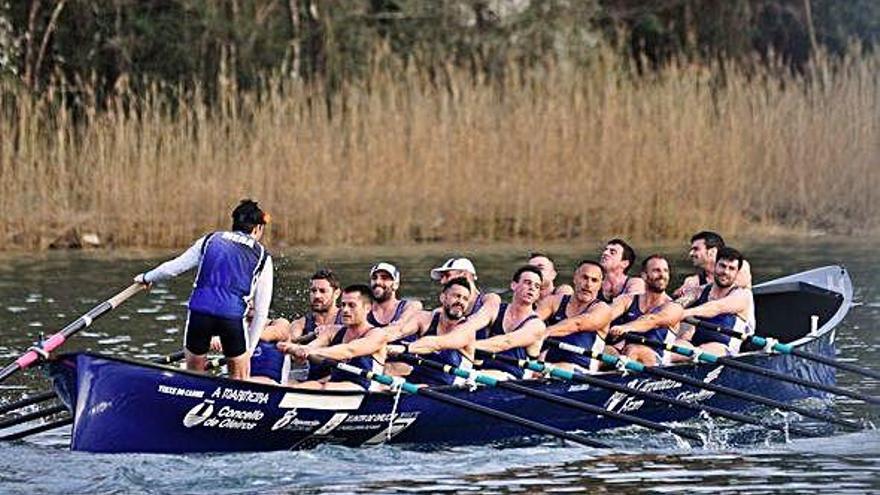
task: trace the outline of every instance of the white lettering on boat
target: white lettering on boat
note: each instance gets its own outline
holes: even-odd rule
[[[233,389],[221,386],[216,388],[214,392],[211,394],[211,398],[216,399],[230,400],[230,401],[242,403],[267,404],[269,400],[270,394],[263,392],[257,392],[246,390]]]
[[[160,384],[158,387],[158,392],[167,395],[188,397],[195,398],[203,398],[205,392],[202,390],[197,390],[181,388],[173,386]]]
[[[265,415],[261,410],[248,410],[236,409],[229,406],[223,406],[214,414],[214,400],[205,400],[188,411],[183,420],[183,425],[189,428],[201,425],[204,427],[224,429],[250,430],[254,428]]]

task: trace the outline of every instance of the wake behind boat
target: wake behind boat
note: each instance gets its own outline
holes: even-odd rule
[[[159,452],[164,453],[264,451],[309,448],[326,442],[355,446],[388,442],[419,445],[450,444],[476,444],[522,438],[534,432],[516,423],[493,420],[482,414],[418,394],[294,389],[192,373],[171,367],[93,353],[76,353],[59,356],[51,365],[56,390],[73,414],[71,449],[96,452]],[[835,329],[852,304],[852,285],[846,269],[832,265],[763,283],[754,288],[758,336],[777,339],[793,348],[832,358],[834,354]],[[587,413],[500,388],[435,386],[432,391],[567,431],[594,432],[629,424],[604,415]],[[699,412],[601,387],[549,379],[517,381],[522,386],[656,422],[685,421]],[[673,375],[712,386],[724,387],[788,403],[810,397],[828,397],[823,391],[717,363],[688,362],[662,368]],[[744,411],[755,408],[755,402],[669,379],[617,370],[591,375],[612,383],[726,411]],[[834,367],[790,355],[747,347],[734,361],[826,385],[835,383]]]

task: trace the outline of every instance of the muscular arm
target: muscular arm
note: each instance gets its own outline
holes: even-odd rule
[[[674,302],[667,302],[658,313],[652,313],[644,315],[635,320],[624,325],[620,325],[614,328],[620,329],[624,329],[623,333],[630,332],[639,333],[643,333],[655,328],[662,327],[676,327],[683,317],[684,309],[678,304]]]
[[[544,335],[545,327],[544,323],[538,319],[532,319],[521,328],[513,332],[477,341],[475,345],[476,349],[495,353],[518,347],[527,347],[532,346],[542,340]]]
[[[750,265],[747,260],[743,260],[743,263],[739,271],[735,280],[735,284],[740,287],[748,289],[752,289],[752,276],[751,272]]]
[[[413,314],[408,318],[403,318],[399,321],[384,328],[386,336],[388,342],[395,342],[405,337],[418,333],[422,333],[430,323],[432,312],[428,311],[420,311]]]
[[[475,333],[461,328],[459,324],[449,332],[443,335],[422,337],[408,346],[409,353],[420,354],[426,354],[446,349],[463,349],[475,340]]]
[[[751,300],[751,291],[744,289],[737,289],[732,293],[720,299],[707,302],[701,305],[683,310],[683,318],[692,317],[710,318],[722,314],[728,313],[739,314],[747,310]]]
[[[465,320],[457,325],[457,329],[463,329],[466,331],[475,333],[479,330],[493,323],[494,320],[497,315],[500,302],[500,297],[492,293],[493,298],[486,296],[482,307],[474,314],[470,316]]]
[[[562,297],[561,295],[552,295],[539,302],[536,312],[541,320],[546,320],[558,310]]]
[[[699,277],[696,275],[691,275],[685,278],[681,286],[673,292],[672,297],[676,299],[684,295],[691,288],[699,286]]]
[[[605,328],[612,319],[611,308],[606,304],[601,302],[594,305],[589,311],[584,314],[569,318],[547,328],[546,333],[547,337],[563,337],[577,332],[590,331],[598,332]]]
[[[633,295],[621,295],[614,299],[610,306],[610,312],[612,320],[617,318],[624,314],[629,306],[632,304],[633,299]]]
[[[405,307],[399,321],[406,322],[411,319],[420,314],[423,309],[423,305],[421,301],[413,299],[408,299]]]
[[[645,293],[646,289],[645,283],[643,279],[639,277],[632,277],[627,285],[625,289],[620,295],[632,295],[641,294]]]
[[[386,343],[386,338],[384,329],[376,328],[371,330],[363,337],[350,342],[322,348],[311,350],[309,354],[336,360],[346,360],[356,357],[370,355],[379,351]]]
[[[294,325],[304,319],[301,319],[291,323],[286,320],[286,319],[280,318],[281,319],[274,320],[261,331],[260,340],[268,342],[286,341],[301,336],[301,326],[298,334],[293,335],[293,331]]]

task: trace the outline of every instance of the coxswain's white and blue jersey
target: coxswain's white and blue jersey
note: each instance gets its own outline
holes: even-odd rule
[[[249,302],[253,301],[254,315],[248,330],[248,350],[252,350],[258,340],[259,332],[266,323],[273,290],[273,272],[272,259],[266,248],[248,234],[241,232],[223,231],[209,234],[199,239],[183,254],[146,273],[144,279],[149,283],[170,278],[197,266],[198,269],[188,306],[191,311],[226,319],[244,319],[247,313]]]

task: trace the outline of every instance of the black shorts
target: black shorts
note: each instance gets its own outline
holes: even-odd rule
[[[221,318],[194,311],[189,311],[185,332],[184,343],[186,349],[195,355],[205,355],[209,352],[211,337],[219,336],[225,356],[231,358],[237,357],[245,353],[247,349],[247,330],[243,319],[231,319]]]

